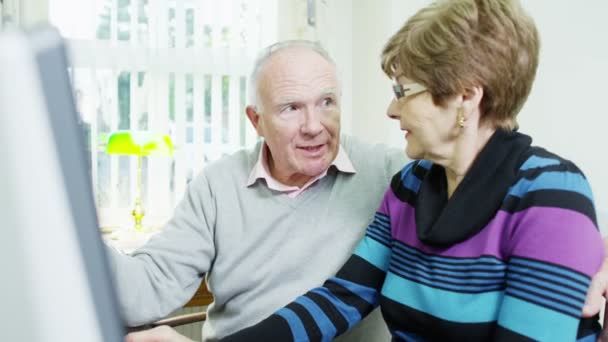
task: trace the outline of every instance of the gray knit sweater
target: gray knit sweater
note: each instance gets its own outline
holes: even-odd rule
[[[203,327],[203,341],[211,341],[253,324],[269,315],[309,289],[320,285],[343,265],[371,221],[391,178],[405,163],[404,153],[381,145],[370,145],[344,135],[340,140],[357,172],[353,174],[342,173],[331,167],[326,176],[294,198],[269,189],[263,179],[250,186],[246,186],[248,176],[259,155],[260,142],[253,149],[239,151],[208,166],[190,183],[187,191],[164,230],[130,256],[111,251],[111,266],[115,274],[122,310],[129,325],[139,325],[165,316],[189,300],[205,276],[215,300],[208,309],[208,317]],[[342,337],[340,341],[380,341],[390,339],[380,315],[376,313],[367,319],[356,329]]]

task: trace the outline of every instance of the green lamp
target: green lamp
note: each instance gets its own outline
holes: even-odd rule
[[[134,218],[136,231],[143,231],[142,220],[144,215],[144,211],[141,203],[142,161],[143,156],[161,155],[170,156],[173,154],[173,145],[171,139],[168,135],[156,132],[146,131],[140,131],[122,130],[111,133],[108,137],[106,147],[106,154],[129,155],[137,155],[137,190],[135,204],[132,214]]]

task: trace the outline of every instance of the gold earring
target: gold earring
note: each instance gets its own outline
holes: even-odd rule
[[[461,108],[459,108],[457,113],[458,119],[458,123],[461,128],[463,128],[465,125],[465,121],[464,110]]]

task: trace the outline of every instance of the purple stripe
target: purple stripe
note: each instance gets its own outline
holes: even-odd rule
[[[511,243],[512,249],[511,255],[531,258],[561,265],[578,271],[592,277],[597,272],[604,255],[602,238],[594,224],[587,216],[575,211],[567,209],[550,207],[533,207],[513,215],[509,227],[518,227],[524,220],[526,229],[521,229],[511,232],[513,239]]]
[[[535,207],[513,214],[500,210],[484,229],[464,242],[447,248],[437,248],[425,245],[417,237],[415,226],[415,211],[413,207],[397,198],[391,191],[385,198],[384,208],[390,208],[391,225],[392,237],[397,240],[428,254],[453,257],[474,258],[483,255],[491,255],[503,260],[512,255],[531,258],[566,266],[588,275],[595,274],[603,257],[603,244],[600,234],[588,217],[575,211],[559,208]],[[525,219],[525,229],[519,227]],[[506,240],[501,244],[502,239]]]

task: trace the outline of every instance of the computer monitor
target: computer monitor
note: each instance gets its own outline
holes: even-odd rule
[[[43,29],[29,34],[15,31],[0,34],[0,224],[3,228],[0,232],[0,292],[2,300],[0,304],[0,341],[122,341],[125,334],[98,226],[82,131],[79,126],[70,83],[64,44],[55,30]]]

